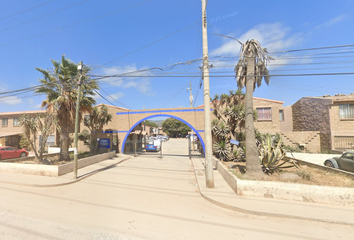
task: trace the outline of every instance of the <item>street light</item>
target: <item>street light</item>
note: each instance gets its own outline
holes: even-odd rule
[[[81,91],[81,82],[83,66],[83,62],[81,61],[78,66],[77,68],[79,73],[80,74],[77,82],[78,88],[76,108],[75,125],[75,129],[74,148],[74,166],[73,170],[74,174],[74,179],[78,178],[77,177],[78,165],[78,136],[79,118],[80,99]]]

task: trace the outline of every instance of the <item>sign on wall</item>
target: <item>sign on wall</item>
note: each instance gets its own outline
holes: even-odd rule
[[[106,138],[101,138],[103,139],[99,139],[98,147],[101,148],[110,148],[110,139]]]

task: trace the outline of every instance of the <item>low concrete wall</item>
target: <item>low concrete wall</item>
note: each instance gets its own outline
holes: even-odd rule
[[[50,165],[30,164],[18,163],[4,162],[0,162],[0,171],[3,172],[16,173],[36,175],[49,176],[54,176],[54,177],[63,175],[73,171],[73,163],[70,163],[62,165]],[[78,161],[78,169],[94,164],[107,159],[115,157],[116,155],[115,151],[111,152],[97,155],[82,159]]]
[[[288,157],[298,159],[316,164],[323,166],[325,161],[326,160],[335,157],[339,157],[342,155],[340,154],[322,154],[306,153],[302,153],[292,152],[294,153],[287,152],[286,155]]]
[[[106,153],[105,153],[89,157],[82,159],[78,161],[78,169],[94,164],[108,159],[116,156],[116,152],[114,151]],[[74,162],[70,163],[59,166],[58,171],[58,176],[60,176],[68,173],[73,171],[73,163]]]
[[[48,152],[49,154],[56,153],[60,153],[60,147],[52,147],[48,146]],[[74,151],[74,148],[69,148],[69,151]]]
[[[304,184],[288,183],[264,181],[244,180],[239,179],[233,174],[217,159],[213,158],[215,167],[223,177],[224,179],[234,191],[237,195],[256,197],[260,197],[299,201],[332,204],[346,206],[354,206],[354,188],[333,187],[327,186],[308,185]]]
[[[28,161],[33,161],[35,158],[35,156],[28,156],[24,158],[16,158],[1,160],[0,162],[15,162],[20,160],[23,161],[21,160]],[[59,158],[59,153],[52,153],[48,154],[45,154],[43,155],[43,159],[48,158],[46,159],[53,160],[58,160]]]

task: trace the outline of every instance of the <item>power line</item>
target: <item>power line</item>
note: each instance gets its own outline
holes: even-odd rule
[[[145,3],[148,2],[153,1],[151,0],[148,0],[132,5],[118,10],[95,17],[86,19],[78,22],[61,27],[57,28],[53,30],[48,30],[50,31],[45,32],[35,35],[25,38],[20,39],[10,42],[5,43],[1,45],[0,46],[1,47],[14,43],[21,42],[30,39],[45,35],[51,33],[64,29],[70,27],[83,23],[89,21],[94,20],[110,15],[126,10],[132,8],[136,7]]]
[[[124,103],[120,101],[118,101],[118,99],[112,97],[111,94],[110,94],[101,87],[103,86],[100,86],[100,90],[101,90],[106,93],[108,97],[109,97],[113,100],[122,105],[130,109],[133,109],[131,107]]]
[[[116,105],[111,102],[102,95],[99,93],[100,92],[95,89],[93,90],[102,98],[112,105],[118,107]]]
[[[47,17],[54,14],[65,10],[78,5],[81,5],[90,1],[93,1],[91,0],[87,0],[85,1],[73,4],[63,8],[47,14],[43,15],[27,21],[25,22],[19,23],[21,24],[13,25],[13,26],[2,29],[0,31],[1,32],[17,27],[34,21]]]
[[[328,49],[339,48],[343,48],[354,47],[354,44],[350,44],[348,45],[340,45],[334,46],[318,47],[312,48],[300,49],[284,50],[286,51],[274,52],[275,53],[287,53],[291,52],[308,51],[319,50]]]
[[[11,91],[4,92],[0,92],[0,95],[10,94],[12,93],[16,93],[29,90],[34,90],[40,87],[42,85],[38,85],[36,86],[31,87],[20,89],[19,89]]]
[[[327,76],[334,75],[353,75],[354,73],[354,72],[338,72],[336,73],[316,73],[296,74],[280,74],[260,75],[252,75],[255,76],[263,76],[276,77],[295,76],[322,76],[329,75]],[[197,75],[190,75],[162,76],[157,75],[151,76],[153,75],[141,76],[143,75],[138,76],[134,76],[128,75],[130,76],[123,76],[121,77],[132,78],[142,78],[149,77],[153,78],[156,77],[173,78],[177,78],[182,77],[180,78],[191,77],[201,77]],[[210,77],[235,77],[235,75],[207,75]],[[118,76],[103,76],[100,78],[95,79],[95,80],[113,77],[120,77]],[[243,75],[240,77],[246,76],[248,75]]]
[[[172,36],[184,30],[189,28],[195,24],[199,23],[199,21],[196,22],[192,24],[182,28],[165,36],[150,43],[144,46],[132,51],[114,59],[107,62],[97,67],[93,68],[93,70],[94,70],[108,64],[113,62],[130,55],[146,48],[154,44]]]
[[[26,12],[34,9],[47,4],[56,0],[51,0],[49,1],[48,1],[38,5],[32,7],[21,11],[5,17],[1,18],[0,17],[0,21],[13,17]]]

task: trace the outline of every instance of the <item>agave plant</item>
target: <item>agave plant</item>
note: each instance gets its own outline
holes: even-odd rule
[[[245,155],[245,148],[243,145],[242,147],[238,147],[234,149],[232,153],[232,157],[234,161],[244,161],[246,156]]]
[[[284,160],[285,153],[282,148],[280,139],[277,144],[275,144],[270,134],[266,134],[264,139],[262,145],[260,149],[260,157],[261,165],[263,172],[267,174],[268,175],[270,175],[284,168],[297,167],[296,163],[288,160]],[[291,165],[284,165],[288,163]]]
[[[228,143],[224,140],[220,140],[220,141],[213,144],[214,152],[219,159],[223,161],[227,160],[229,156],[230,152],[230,144]]]

